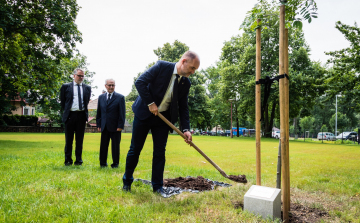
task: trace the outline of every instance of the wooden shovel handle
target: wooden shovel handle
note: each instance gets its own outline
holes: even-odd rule
[[[229,176],[216,164],[201,150],[200,150],[191,140],[190,145],[194,148],[210,163],[221,173],[221,175],[227,178],[229,178]],[[185,139],[187,139],[187,137],[177,128],[170,122],[160,113],[158,111],[158,116],[167,124],[175,131],[181,136]]]

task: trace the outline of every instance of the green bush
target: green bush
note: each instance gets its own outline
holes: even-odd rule
[[[1,118],[0,119],[0,125],[7,126],[36,126],[38,119],[38,117],[33,115],[5,115]]]

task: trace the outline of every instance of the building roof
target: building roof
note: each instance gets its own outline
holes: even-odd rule
[[[45,123],[50,122],[48,118],[44,118],[38,117],[38,122],[41,123]]]
[[[88,105],[88,109],[89,111],[94,110],[98,109],[97,108],[98,102],[98,98],[95,99],[90,101]]]

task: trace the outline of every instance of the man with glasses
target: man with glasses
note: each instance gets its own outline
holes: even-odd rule
[[[63,84],[60,90],[60,96],[62,115],[62,120],[65,125],[65,165],[69,166],[73,164],[72,155],[72,149],[74,134],[75,132],[75,139],[76,143],[75,150],[75,155],[76,159],[73,165],[82,165],[83,162],[82,157],[83,141],[85,129],[85,124],[88,119],[88,111],[87,107],[91,96],[91,87],[83,83],[84,78],[84,74],[83,70],[79,69],[75,69],[73,73],[74,78],[73,82]]]
[[[120,94],[115,92],[115,81],[112,79],[106,79],[105,82],[105,87],[107,90],[107,92],[99,96],[98,103],[96,119],[98,131],[102,132],[101,133],[101,137],[100,152],[99,158],[101,167],[106,167],[108,166],[107,162],[108,148],[110,140],[111,138],[112,158],[113,162],[111,165],[112,168],[118,168],[119,164],[120,152],[121,130],[124,129],[125,119],[125,101],[124,96]]]

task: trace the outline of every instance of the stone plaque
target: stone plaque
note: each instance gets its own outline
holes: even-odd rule
[[[276,218],[281,219],[281,191],[280,189],[261,186],[253,185],[244,196],[244,210],[246,210],[257,215],[261,215],[265,219],[269,217],[274,220]]]

